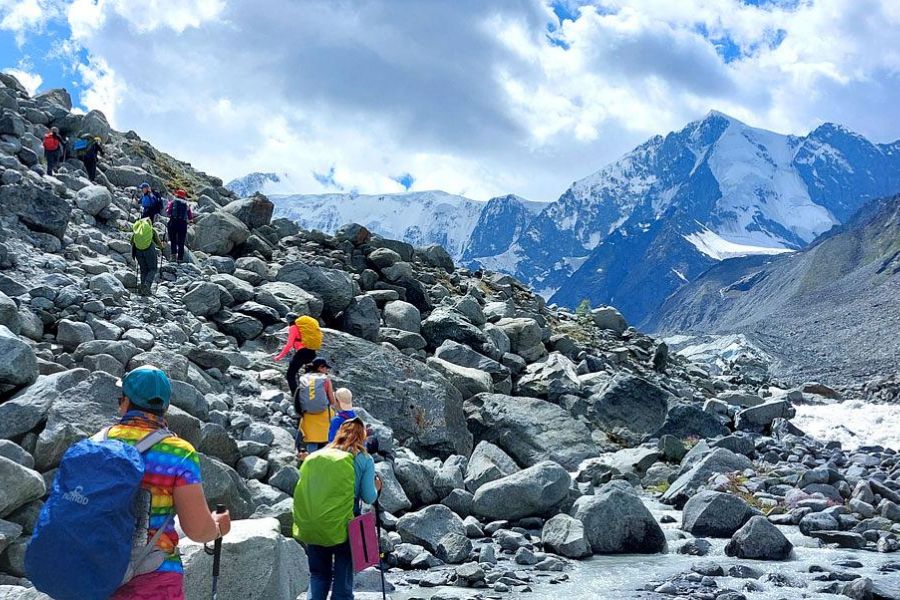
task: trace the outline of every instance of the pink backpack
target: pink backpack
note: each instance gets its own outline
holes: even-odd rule
[[[348,526],[349,542],[350,542],[354,571],[360,572],[372,566],[380,565],[380,551],[376,520],[374,512],[369,512],[351,520]]]

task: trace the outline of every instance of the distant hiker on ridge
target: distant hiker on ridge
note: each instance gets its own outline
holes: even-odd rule
[[[204,543],[216,540],[229,533],[231,525],[229,513],[210,513],[203,491],[199,456],[191,444],[169,431],[165,419],[172,395],[172,384],[164,372],[153,366],[142,366],[127,373],[118,383],[122,390],[118,405],[119,421],[91,438],[77,443],[64,456],[49,498],[44,505],[27,552],[25,562],[27,575],[36,588],[59,600],[107,598],[111,600],[184,600],[183,567],[178,551],[179,536],[174,523],[177,514],[180,529],[193,541]]]
[[[156,218],[163,210],[163,201],[157,193],[152,190],[149,183],[143,182],[140,187],[141,191],[141,195],[138,201],[141,211],[141,218],[149,218],[151,222],[155,222]]]
[[[286,375],[287,381],[292,397],[296,396],[297,384],[297,377],[301,369],[316,358],[316,353],[322,346],[323,336],[318,321],[310,316],[300,316],[293,321],[289,328],[288,339],[282,350],[273,360],[280,361],[293,349],[295,352],[289,364]]]
[[[169,218],[167,226],[171,247],[172,257],[179,263],[184,262],[184,251],[186,239],[188,223],[193,222],[194,216],[192,211],[186,200],[187,194],[185,190],[179,189],[174,193],[175,198],[169,202],[166,210],[166,214]]]
[[[63,154],[64,142],[60,135],[58,127],[53,127],[44,136],[42,144],[47,165],[47,174],[53,176],[56,169],[63,159]]]
[[[158,265],[159,257],[157,253],[157,247],[160,252],[165,249],[149,218],[142,218],[135,222],[132,229],[131,243],[132,249],[132,258],[137,261],[140,273],[140,279],[138,287],[138,294],[144,296],[149,296],[159,268]]]
[[[95,137],[91,138],[83,138],[76,140],[75,149],[76,157],[80,159],[85,167],[89,180],[93,182],[96,180],[99,155],[105,155],[105,151],[102,145],[102,141],[100,137]]]

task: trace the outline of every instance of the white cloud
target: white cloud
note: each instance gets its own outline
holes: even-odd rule
[[[0,29],[13,32],[18,46],[22,46],[28,32],[35,30],[39,30],[52,18],[58,15],[57,0],[0,0]]]
[[[3,72],[13,76],[23,85],[30,95],[34,95],[39,88],[43,80],[39,74],[32,73],[18,68],[5,68]]]
[[[654,134],[674,130],[716,107],[754,125],[803,134],[823,120],[840,122],[882,142],[900,137],[900,110],[894,101],[900,91],[900,2],[889,0],[813,0],[770,2],[758,6],[735,0],[601,0],[570,3],[578,18],[560,23],[543,0],[398,2],[394,1],[263,0],[225,3],[221,0],[73,0],[66,14],[73,38],[92,58],[78,69],[85,84],[82,105],[104,110],[118,128],[135,130],[161,148],[225,179],[256,171],[285,172],[303,193],[326,190],[313,174],[331,171],[338,186],[365,192],[401,191],[393,176],[409,172],[415,177],[414,189],[439,188],[480,198],[512,192],[538,200],[554,200],[571,181],[593,172]],[[0,1],[0,17],[8,18],[10,5],[46,4],[52,0]]]

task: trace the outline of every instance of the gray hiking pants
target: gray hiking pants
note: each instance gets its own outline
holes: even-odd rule
[[[135,250],[135,256],[139,266],[140,272],[140,288],[143,293],[149,294],[156,277],[158,270],[158,254],[155,246],[152,243],[146,250]]]

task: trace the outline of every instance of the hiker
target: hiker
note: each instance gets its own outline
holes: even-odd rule
[[[301,460],[305,459],[307,455],[320,449],[328,443],[331,419],[338,405],[328,373],[330,366],[324,358],[317,358],[306,367],[306,373],[300,377],[298,389],[294,397],[294,403],[295,409],[300,418],[298,445]]]
[[[310,573],[309,600],[326,600],[330,590],[332,600],[352,600],[354,571],[347,526],[352,519],[360,514],[360,502],[374,504],[382,487],[382,481],[376,476],[373,458],[365,451],[366,426],[358,416],[342,424],[333,442],[304,461],[300,469],[300,477],[294,493],[293,536],[306,545]]]
[[[347,421],[357,417],[357,415],[352,404],[352,391],[346,388],[338,388],[334,393],[338,408],[338,412],[331,420],[328,436],[328,443],[333,442],[336,435],[342,424]]]
[[[274,360],[279,361],[285,357],[293,348],[295,352],[287,369],[286,378],[292,397],[296,397],[297,385],[297,376],[301,369],[316,358],[316,352],[322,347],[322,333],[317,320],[309,316],[302,316],[293,320],[289,330],[288,339],[284,347]]]
[[[138,201],[141,211],[141,219],[148,218],[151,222],[155,222],[156,217],[163,211],[163,202],[159,195],[152,190],[149,183],[144,182],[140,185],[141,195]]]
[[[186,200],[188,194],[182,189],[177,189],[174,194],[174,199],[169,202],[165,212],[169,219],[167,226],[171,245],[171,251],[172,255],[178,263],[184,262],[184,251],[186,239],[188,223],[193,221],[194,216],[192,211]]]
[[[94,137],[88,141],[87,148],[80,153],[80,158],[86,169],[90,181],[94,182],[97,175],[98,155],[105,155],[105,151],[102,145],[102,141],[100,137]]]
[[[174,519],[177,514],[179,527],[192,540],[202,543],[218,540],[231,530],[230,513],[210,513],[203,491],[199,457],[193,445],[169,431],[165,420],[172,393],[172,383],[164,372],[154,366],[141,366],[127,373],[116,385],[121,386],[116,424],[75,445],[64,456],[50,496],[43,509],[28,550],[26,568],[36,587],[57,598],[109,598],[113,600],[184,600],[183,567],[178,550],[179,536]],[[121,506],[121,498],[127,498],[127,506]],[[115,555],[124,551],[128,557]]]
[[[158,257],[157,250],[162,251],[164,247],[149,218],[142,218],[134,223],[131,239],[132,253],[132,258],[137,261],[140,272],[140,281],[138,287],[138,294],[142,296],[149,296],[158,271]]]
[[[62,161],[64,144],[63,140],[60,135],[58,127],[53,126],[48,133],[44,135],[42,145],[47,165],[47,174],[53,176],[54,172]]]

